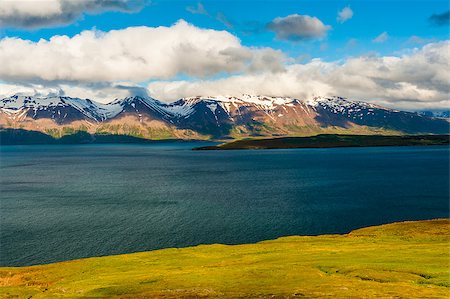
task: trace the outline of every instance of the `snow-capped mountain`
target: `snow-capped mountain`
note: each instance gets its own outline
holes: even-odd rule
[[[34,119],[46,118],[50,118],[58,123],[70,122],[77,119],[90,119],[99,121],[107,117],[99,114],[100,106],[99,104],[86,99],[73,98],[67,97],[39,97],[19,96],[15,95],[11,97],[0,100],[0,108],[2,112],[10,116],[14,119],[24,119],[27,117]]]
[[[79,129],[81,125],[86,131],[127,134],[150,138],[174,138],[223,137],[304,135],[322,133],[449,133],[449,121],[442,119],[438,119],[419,114],[394,110],[363,102],[350,100],[339,97],[317,97],[310,99],[297,99],[285,97],[243,95],[238,97],[218,96],[204,96],[183,98],[168,104],[149,97],[134,96],[116,100],[106,105],[87,99],[64,97],[41,97],[13,96],[0,100],[0,126],[5,127],[18,127],[42,131],[57,130],[63,128]]]

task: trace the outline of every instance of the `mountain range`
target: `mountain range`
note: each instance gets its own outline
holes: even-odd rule
[[[315,97],[311,99],[298,99],[286,97],[243,95],[238,97],[218,96],[202,96],[183,98],[171,103],[165,103],[149,97],[134,96],[115,100],[107,105],[87,99],[60,96],[56,97],[38,97],[14,95],[0,100],[0,127],[39,131],[57,137],[80,131],[99,134],[122,134],[151,139],[215,139],[260,136],[303,136],[324,133],[379,134],[449,134],[449,119],[429,115],[395,110],[364,102],[351,100],[340,97]]]

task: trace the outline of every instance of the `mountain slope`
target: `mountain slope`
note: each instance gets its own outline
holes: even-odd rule
[[[450,110],[444,110],[442,111],[419,111],[418,114],[431,117],[440,118],[445,118],[449,119],[450,117]]]
[[[4,113],[12,117],[11,118],[19,120],[27,117],[35,119],[45,118],[49,118],[58,124],[70,123],[75,120],[92,120],[99,121],[106,118],[106,115],[99,114],[99,107],[100,105],[89,100],[66,97],[40,97],[18,96],[16,95],[9,98],[2,99],[0,102],[0,107],[3,113]]]
[[[256,136],[294,136],[311,135],[319,133],[388,134],[430,134],[446,134],[450,131],[448,120],[413,113],[394,110],[367,103],[349,100],[339,97],[318,97],[306,100],[282,97],[243,95],[239,97],[189,97],[167,104],[149,97],[130,97],[119,99],[107,104],[102,104],[86,99],[63,97],[36,97],[14,96],[0,100],[0,126],[4,128],[20,128],[40,131],[59,136],[78,130],[83,130],[93,133],[104,133],[123,134],[155,139],[174,138],[218,138]]]

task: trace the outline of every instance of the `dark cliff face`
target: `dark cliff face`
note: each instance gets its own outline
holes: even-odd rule
[[[188,129],[216,137],[228,136],[233,125],[233,121],[223,107],[212,101],[207,100],[205,101],[199,101],[192,105],[192,113],[187,116],[189,117],[182,116],[174,117],[173,122],[176,126],[182,129]],[[180,106],[186,103],[179,102]]]
[[[25,121],[28,125],[36,121],[48,119],[54,125],[63,127],[68,126],[77,121],[85,121],[91,125],[114,124],[130,125],[130,119],[123,116],[132,116],[136,123],[147,128],[154,126],[153,120],[173,130],[188,130],[216,138],[239,136],[279,136],[320,133],[324,130],[337,130],[341,132],[351,131],[356,127],[369,133],[373,130],[412,134],[447,134],[450,130],[448,120],[414,113],[393,110],[362,102],[350,101],[339,97],[321,98],[305,101],[287,98],[278,98],[258,96],[234,97],[197,97],[182,99],[170,104],[163,103],[151,98],[133,97],[117,100],[109,104],[100,104],[92,101],[66,97],[46,98],[18,97],[16,96],[0,100],[1,127],[23,128]],[[41,124],[32,128],[45,132],[45,125]]]
[[[93,119],[87,116],[78,110],[70,106],[57,106],[55,107],[45,107],[45,109],[42,107],[35,109],[29,108],[26,114],[28,117],[36,120],[41,119],[50,119],[59,125],[64,125],[69,124],[75,121],[85,120],[90,121],[100,121],[100,119]]]

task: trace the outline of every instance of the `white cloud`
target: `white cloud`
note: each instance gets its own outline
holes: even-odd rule
[[[50,27],[63,24],[69,24],[82,17],[83,13],[99,13],[105,11],[112,11],[133,12],[141,9],[148,0],[16,0],[0,0],[0,27],[38,28],[45,27]]]
[[[162,100],[171,100],[185,96],[204,95],[239,95],[244,93],[262,95],[287,96],[293,96],[303,98],[308,98],[316,94],[326,94],[331,91],[328,85],[314,79],[315,73],[320,71],[320,61],[315,61],[305,65],[297,64],[288,67],[286,72],[277,74],[267,73],[263,73],[244,75],[239,75],[217,80],[207,81],[185,81],[165,82],[163,81],[150,83],[148,87],[150,94],[162,98]]]
[[[271,22],[267,25],[267,29],[275,32],[277,39],[284,40],[291,40],[295,41],[313,39],[322,38],[326,36],[328,30],[331,29],[331,26],[323,24],[318,18],[305,15],[294,14],[284,17],[277,17]]]
[[[348,7],[346,7],[339,11],[337,16],[337,20],[339,23],[343,23],[348,20],[352,18],[353,16],[353,12],[351,8],[347,6]]]
[[[382,33],[377,36],[377,37],[372,40],[373,42],[378,43],[383,43],[388,40],[389,36],[387,32],[382,32]]]
[[[0,96],[7,96],[20,92],[47,94],[52,93],[62,93],[69,96],[89,98],[106,102],[118,97],[147,92],[137,85],[147,85],[149,93],[156,98],[171,101],[183,96],[202,95],[239,95],[244,93],[307,98],[317,95],[336,95],[366,100],[400,109],[445,108],[449,107],[448,88],[450,84],[450,42],[429,43],[421,48],[403,52],[400,56],[365,56],[330,62],[314,59],[307,63],[299,63],[300,59],[288,58],[280,51],[269,48],[255,48],[243,46],[238,38],[229,32],[198,28],[182,20],[170,27],[134,27],[106,32],[86,31],[72,37],[64,36],[55,36],[48,40],[32,41],[15,38],[0,39]],[[190,79],[183,81],[171,81],[184,74]]]
[[[202,77],[222,73],[232,73],[244,71],[258,71],[262,70],[279,71],[283,69],[284,53],[268,48],[251,48],[242,46],[239,39],[228,32],[198,28],[182,20],[170,27],[134,27],[106,32],[92,30],[83,32],[72,37],[64,36],[54,36],[48,40],[41,39],[37,42],[15,38],[5,38],[0,41],[0,60],[2,64],[0,71],[0,80],[21,82],[52,81],[109,82],[121,80],[139,82],[151,79],[168,79],[181,74]]]
[[[165,81],[153,82],[148,85],[149,92],[154,97],[169,101],[185,96],[222,94],[227,95],[239,95],[243,93],[309,98],[316,95],[336,95],[360,99],[394,108],[405,109],[425,109],[448,108],[450,101],[448,97],[448,87],[450,83],[450,69],[446,66],[450,65],[450,41],[426,45],[421,49],[417,49],[408,54],[399,57],[391,56],[380,57],[374,56],[351,58],[341,62],[326,62],[316,59],[306,64],[294,64],[286,67],[286,71],[278,74],[268,73],[238,75],[217,80],[195,81]]]
[[[30,96],[44,96],[55,95],[85,98],[104,103],[108,103],[118,98],[122,98],[133,95],[147,95],[147,89],[128,82],[113,84],[90,84],[86,85],[80,84],[57,84],[53,85],[39,84],[27,84],[25,85],[18,83],[17,84],[0,82],[0,98],[4,98],[16,94]]]
[[[350,58],[344,61],[326,62],[317,59],[305,64],[295,63],[285,67],[285,71],[276,73],[268,71],[236,75],[215,80],[177,81],[160,81],[152,82],[147,86],[149,94],[155,98],[170,102],[184,96],[205,95],[239,95],[243,93],[308,98],[318,95],[336,95],[363,100],[393,108],[413,110],[426,109],[448,109],[450,102],[448,95],[448,86],[450,86],[450,69],[446,66],[450,65],[450,41],[427,44],[420,49],[415,49],[401,56],[367,56]],[[147,91],[131,82],[118,82],[113,84],[101,83],[55,83],[51,85],[46,84],[0,83],[0,96],[7,96],[17,93],[38,94],[45,95],[51,93],[92,99],[106,102],[133,94],[142,94]]]

